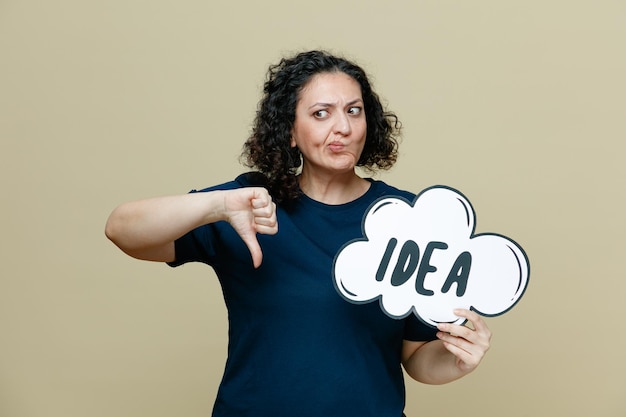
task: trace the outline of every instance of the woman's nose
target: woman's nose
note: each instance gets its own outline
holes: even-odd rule
[[[348,117],[348,115],[341,113],[337,115],[337,119],[335,121],[334,129],[335,133],[338,133],[345,136],[346,135],[350,134],[351,130],[351,126],[350,121]]]

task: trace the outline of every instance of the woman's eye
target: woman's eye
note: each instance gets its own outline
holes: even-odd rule
[[[358,115],[361,113],[362,109],[361,107],[356,106],[354,107],[350,107],[348,111],[349,114],[354,115]]]
[[[328,111],[326,110],[318,110],[312,115],[317,118],[324,118],[328,115]]]

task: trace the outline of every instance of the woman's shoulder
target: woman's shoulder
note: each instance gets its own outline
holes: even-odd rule
[[[416,194],[410,191],[404,190],[388,184],[384,181],[372,179],[368,179],[371,183],[372,190],[379,198],[386,197],[400,197],[405,199],[411,202],[416,198]]]
[[[255,186],[266,187],[267,185],[267,177],[263,173],[256,171],[245,172],[241,174],[234,180],[239,184],[244,187],[257,187]]]
[[[192,189],[190,193],[199,192],[205,192],[217,190],[229,190],[247,187],[257,187],[255,186],[265,187],[267,183],[266,177],[261,172],[247,172],[239,175],[233,180],[199,189]]]

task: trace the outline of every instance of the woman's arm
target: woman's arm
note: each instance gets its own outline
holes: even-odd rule
[[[402,362],[405,369],[412,378],[418,381],[429,384],[444,384],[460,378],[473,371],[480,363],[490,346],[491,333],[486,324],[478,314],[472,311],[462,309],[454,311],[457,316],[467,318],[473,329],[466,326],[442,323],[438,327],[439,331],[436,336],[440,339],[429,342],[414,342],[405,340],[403,345]]]
[[[273,234],[277,232],[275,205],[265,188],[249,187],[240,189],[193,193],[176,196],[161,197],[124,203],[113,210],[106,223],[105,233],[108,238],[127,254],[138,259],[167,262],[175,260],[174,241],[193,229],[202,225],[223,220],[228,221],[242,238],[251,252],[255,267],[261,264],[262,254],[256,238],[256,233]]]

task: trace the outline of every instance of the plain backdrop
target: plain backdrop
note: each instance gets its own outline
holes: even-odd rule
[[[196,264],[175,269],[126,257],[103,236],[105,221],[113,207],[127,200],[178,193],[230,180],[242,170],[238,157],[255,112],[267,66],[286,54],[320,47],[356,60],[371,74],[375,90],[403,122],[404,133],[398,165],[376,178],[415,192],[438,183],[460,189],[474,205],[478,232],[500,232],[520,243],[531,260],[530,284],[522,300],[504,316],[486,319],[494,334],[491,350],[476,373],[446,386],[427,386],[407,380],[407,416],[509,416],[625,417],[624,259],[626,100],[626,2],[620,0],[321,1],[269,1],[127,0],[85,1],[1,0],[0,5],[0,231],[0,415],[4,417],[207,416],[210,412],[226,358],[227,320],[220,289],[211,268]]]

